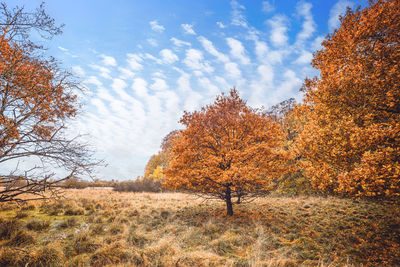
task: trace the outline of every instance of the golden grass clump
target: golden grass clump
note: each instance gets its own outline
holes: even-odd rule
[[[6,243],[7,246],[20,247],[26,246],[28,245],[35,244],[36,241],[34,236],[30,233],[24,229],[20,229],[13,233],[13,234],[9,240]]]
[[[104,246],[91,255],[90,260],[90,264],[94,265],[95,266],[103,266],[107,265],[118,264],[126,262],[130,259],[132,255],[131,254],[127,249],[127,244],[123,242],[119,241]]]
[[[51,224],[47,221],[39,219],[35,219],[28,221],[26,224],[26,228],[30,230],[38,231],[42,231],[48,229],[50,225]]]
[[[53,244],[55,245],[47,245],[36,250],[31,253],[30,254],[29,259],[28,266],[40,267],[47,266],[63,266],[64,257],[63,253],[60,249],[58,244]]]

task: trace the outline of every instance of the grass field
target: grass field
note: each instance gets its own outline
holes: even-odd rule
[[[108,189],[72,189],[65,192],[64,197],[58,201],[44,202],[31,202],[20,206],[13,204],[3,204],[0,208],[0,266],[63,266],[101,266],[105,265],[120,266],[299,266],[358,266],[362,265],[377,266],[400,266],[400,206],[391,204],[382,204],[333,198],[307,197],[288,198],[284,197],[265,197],[250,203],[234,206],[235,216],[226,218],[224,202],[215,201],[203,201],[190,195],[175,193],[118,193]]]

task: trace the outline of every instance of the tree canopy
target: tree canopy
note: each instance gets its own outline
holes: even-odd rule
[[[325,39],[322,44],[323,48],[315,53],[312,65],[320,71],[320,76],[306,81],[303,89],[306,97],[301,109],[306,111],[307,121],[298,141],[298,148],[304,160],[303,165],[314,186],[327,192],[338,193],[350,196],[381,197],[389,197],[400,196],[400,64],[400,6],[399,1],[376,0],[370,2],[370,6],[362,10],[348,10],[341,20],[341,26]]]
[[[236,89],[232,89],[228,95],[223,94],[218,96],[213,104],[205,106],[201,110],[192,112],[185,112],[180,121],[186,128],[179,133],[173,144],[170,162],[164,173],[166,177],[166,186],[172,189],[181,189],[207,196],[221,199],[226,202],[228,215],[233,215],[232,198],[236,197],[239,202],[249,197],[254,197],[268,191],[271,181],[282,174],[285,164],[284,153],[281,149],[283,139],[282,128],[260,110],[248,107],[245,101],[240,98]]]

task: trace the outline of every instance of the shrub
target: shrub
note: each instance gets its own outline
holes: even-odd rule
[[[162,181],[158,180],[155,180],[151,178],[143,177],[133,181],[124,181],[119,183],[114,186],[114,190],[120,192],[162,192],[163,190],[162,185]]]
[[[51,224],[47,221],[35,219],[30,221],[26,224],[27,229],[37,231],[41,231],[47,229],[50,225]]]
[[[33,204],[26,204],[20,208],[22,209],[20,210],[26,210],[24,211],[29,210],[35,210],[36,208],[37,207]]]
[[[84,215],[84,211],[85,212],[83,208],[78,208],[71,207],[67,208],[64,212],[64,215],[70,216],[83,215]]]
[[[59,202],[43,202],[40,206],[40,211],[41,211],[52,216],[56,216],[61,212],[63,208],[63,204]]]
[[[73,218],[68,218],[68,219],[64,221],[59,223],[57,227],[58,228],[60,229],[72,227],[76,225],[77,225],[78,222],[76,218],[72,217]]]
[[[0,240],[5,239],[10,239],[15,232],[20,228],[20,223],[19,221],[14,219],[10,220],[5,220],[1,218],[0,219]]]
[[[11,238],[6,244],[8,246],[14,246],[16,247],[29,245],[35,243],[35,238],[29,233],[25,230],[24,229],[20,229],[14,233]]]
[[[25,212],[27,211],[20,210],[18,211],[17,212],[15,216],[15,218],[20,218],[18,219],[22,218],[25,218],[29,216],[29,213]]]
[[[62,187],[66,188],[83,189],[88,187],[89,186],[89,182],[85,181],[75,178],[70,178],[62,183]]]

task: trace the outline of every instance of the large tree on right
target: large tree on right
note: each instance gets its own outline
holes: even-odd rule
[[[324,191],[350,196],[358,196],[378,198],[390,198],[400,196],[400,49],[400,0],[376,0],[370,2],[369,6],[362,10],[358,9],[354,11],[349,8],[341,20],[341,26],[328,36],[322,44],[323,48],[314,54],[312,65],[320,71],[319,77],[306,80],[303,89],[305,93],[305,100],[301,110],[306,110],[307,121],[297,142],[302,155],[304,168],[311,178],[314,186]]]

